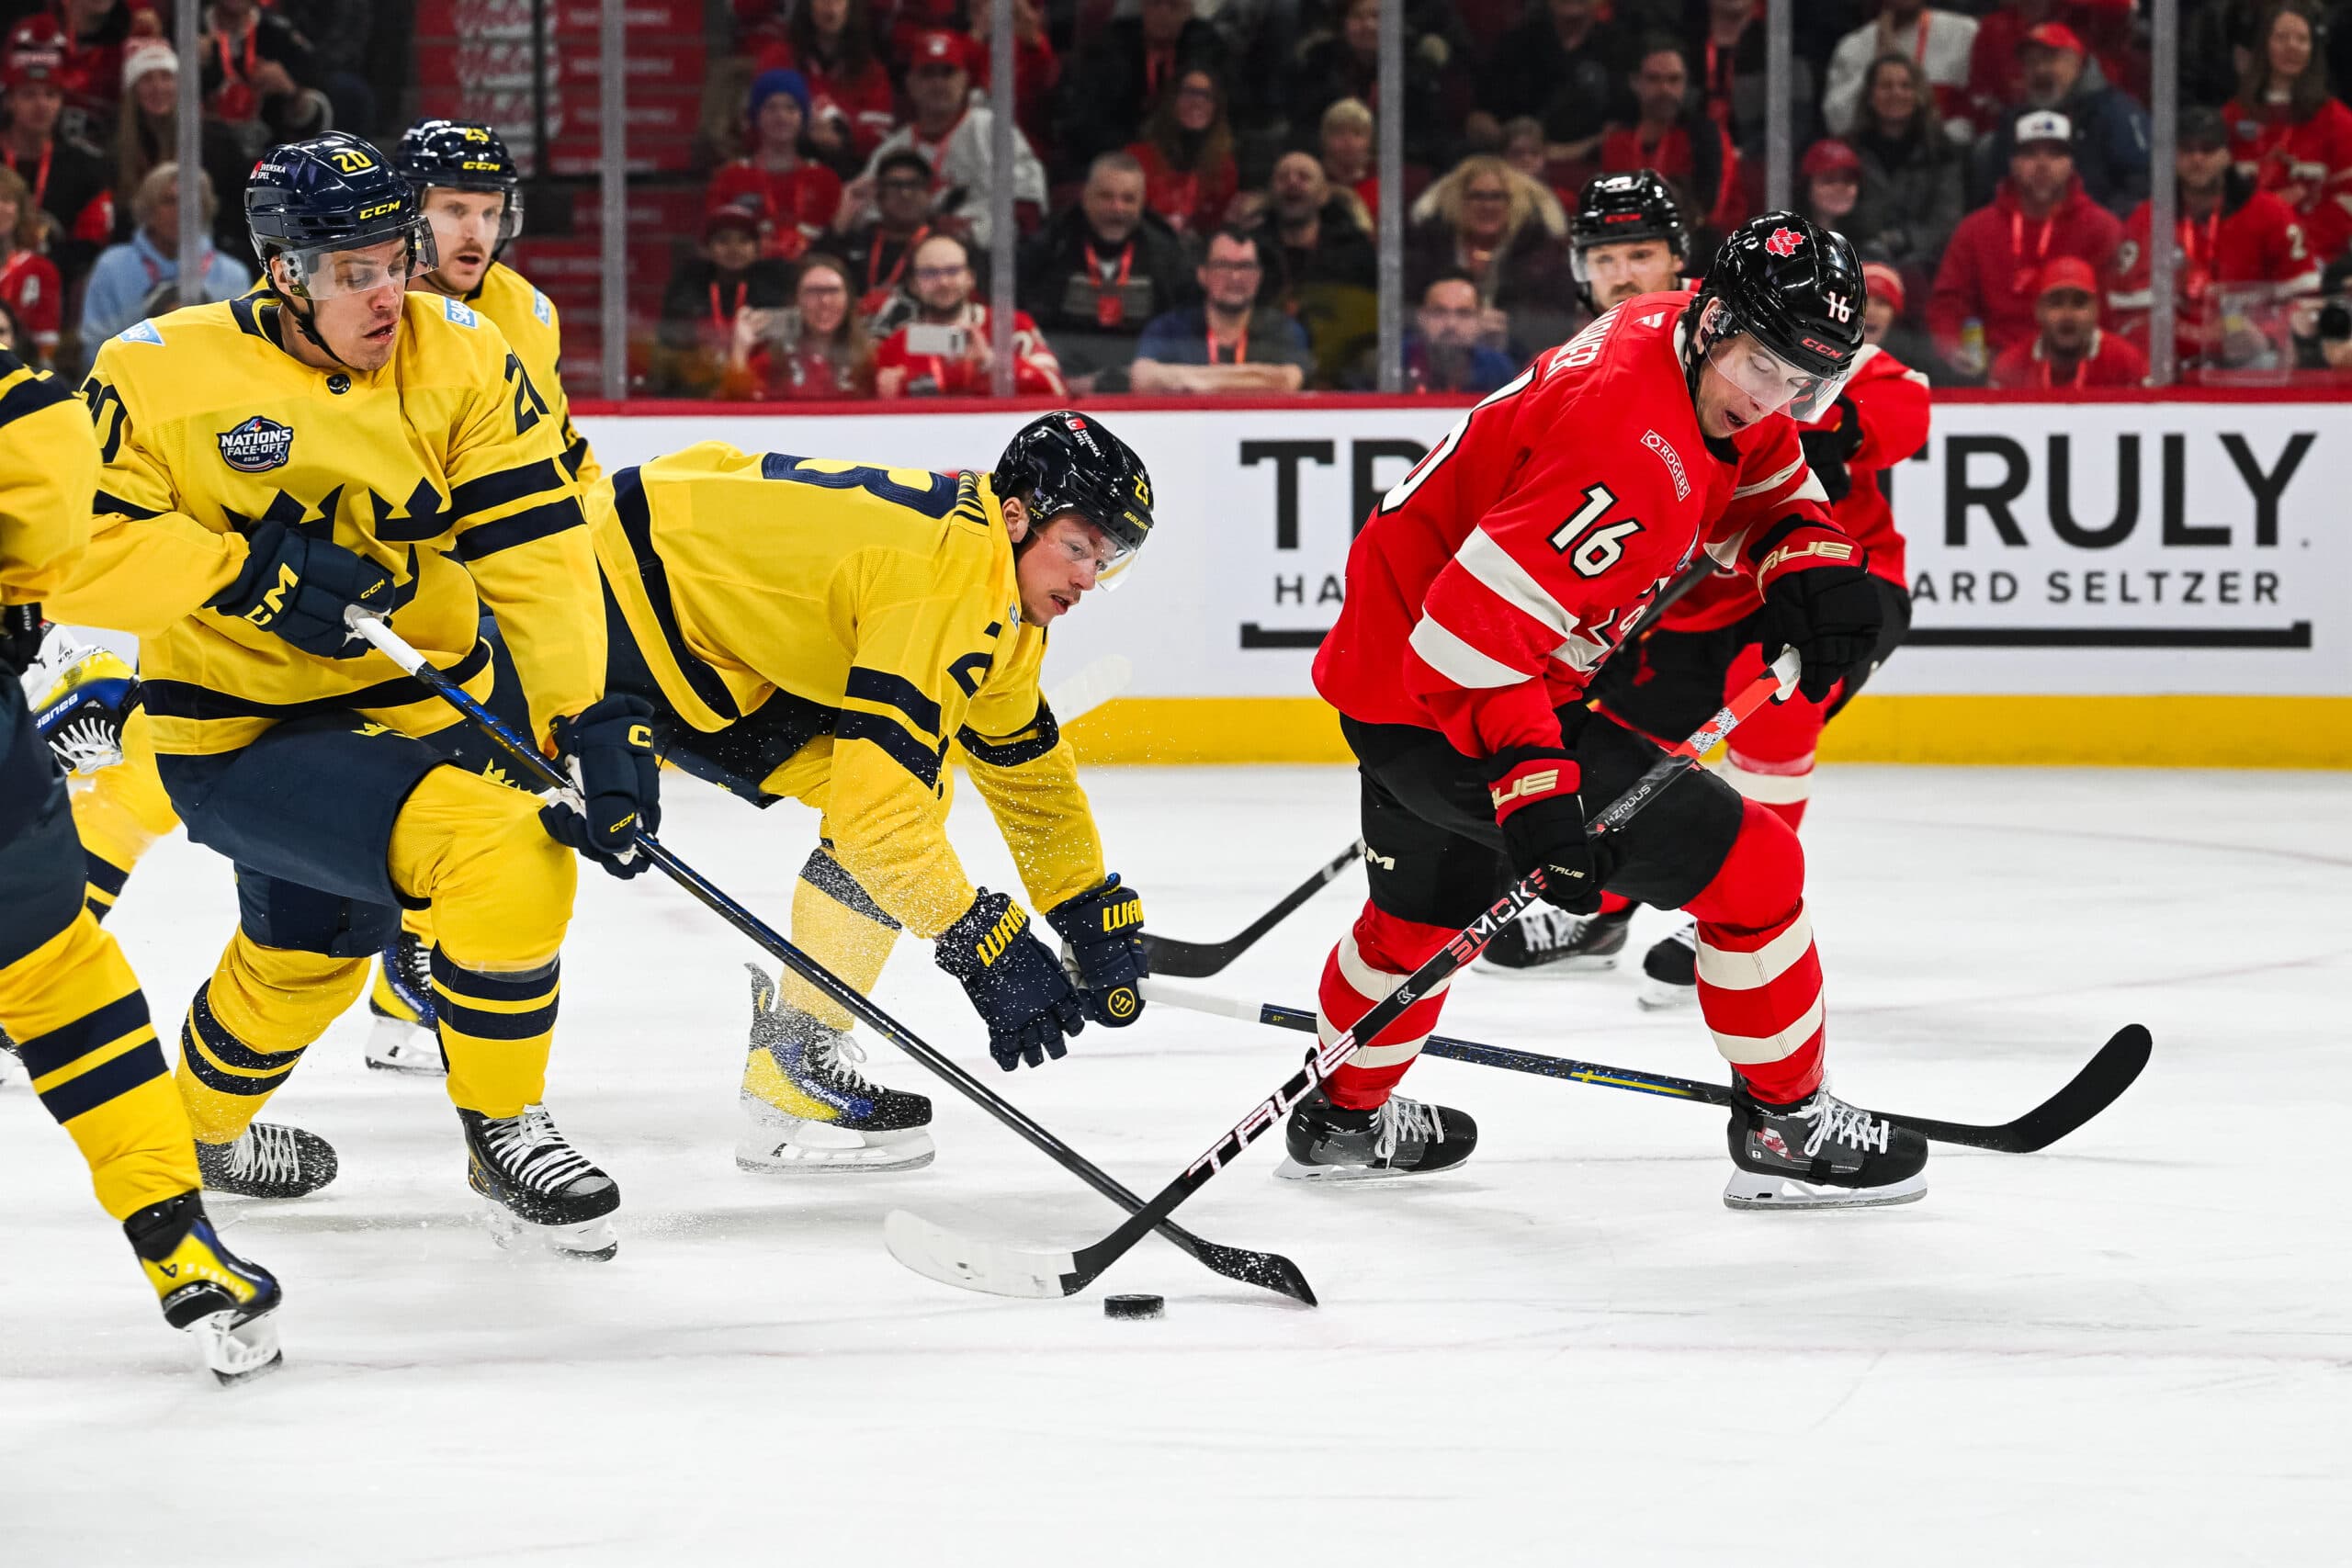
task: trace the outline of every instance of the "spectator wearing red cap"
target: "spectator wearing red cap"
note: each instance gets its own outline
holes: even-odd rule
[[[811,101],[807,136],[814,155],[845,176],[860,170],[896,124],[895,93],[888,70],[875,51],[873,28],[865,0],[805,0],[795,6],[782,39],[769,43],[755,58],[756,73],[786,68],[799,71],[808,85]]]
[[[2283,351],[2288,339],[2284,301],[2318,289],[2322,270],[2290,209],[2231,164],[2225,122],[2215,108],[2194,107],[2182,111],[2177,131],[2176,338],[2180,365],[2243,366],[2264,361]],[[2151,206],[2143,202],[2127,221],[2108,307],[2117,331],[2145,349],[2152,302]]]
[[[1995,361],[1990,379],[1994,387],[2013,390],[2116,389],[2143,387],[2148,375],[2148,362],[2139,349],[2117,334],[2102,332],[2098,325],[2100,291],[2098,273],[2087,262],[2064,255],[2043,265],[2038,276],[2033,310],[2037,330],[2033,336],[2003,351]]]
[[[1645,41],[1628,81],[1639,115],[1634,126],[1611,130],[1601,140],[1598,163],[1603,174],[1654,170],[1676,187],[1697,222],[1725,232],[1747,217],[1741,163],[1728,133],[1690,99],[1689,69],[1682,44],[1668,35],[1655,35]]]
[[[49,17],[35,17],[18,24],[10,36],[0,82],[6,85],[5,123],[0,123],[0,164],[11,169],[26,183],[44,231],[43,247],[69,290],[85,274],[98,249],[111,239],[115,218],[107,167],[103,155],[58,129],[65,99],[58,81],[64,51],[56,25]]]
[[[1945,384],[1960,378],[1936,355],[1930,340],[1907,319],[1911,291],[1901,271],[1885,262],[1865,262],[1862,270],[1867,291],[1864,319],[1864,343],[1881,347],[1899,361],[1925,374],[1933,384]]]
[[[989,247],[990,219],[992,109],[973,97],[968,45],[964,36],[944,29],[922,33],[905,77],[913,118],[883,141],[865,173],[875,176],[886,153],[909,148],[922,154],[934,174],[933,212],[962,220],[980,250]],[[1014,127],[1013,196],[1024,229],[1034,223],[1044,209],[1046,193],[1044,172],[1031,145]]]
[[[2352,112],[2330,92],[2324,65],[2316,51],[2321,13],[2305,0],[2276,0],[2265,10],[2235,96],[2223,111],[2229,125],[2233,155],[2241,168],[2295,211],[2314,253],[2324,261],[2342,254],[2352,238]]]
[[[1927,77],[1916,61],[1894,54],[1873,62],[1865,80],[1860,118],[1849,140],[1862,164],[1860,202],[1874,226],[1869,233],[1846,231],[1860,252],[1902,268],[1923,287],[1963,213],[1963,152],[1944,136]]]
[[[1964,374],[1981,374],[1987,361],[2031,340],[2034,329],[2034,283],[2039,270],[2053,260],[2073,256],[2100,274],[2109,265],[2120,237],[2120,222],[2083,193],[2072,169],[2072,128],[2064,113],[2035,108],[2018,115],[2011,127],[2014,152],[1993,204],[1970,213],[1956,229],[1938,270],[1928,309],[1929,331],[1939,354]]]
[[[20,355],[45,365],[54,359],[62,338],[62,287],[56,266],[40,251],[42,226],[25,181],[12,170],[0,167],[0,299],[12,312],[28,341],[17,348]]]
[[[1210,23],[1195,15],[1194,0],[1142,0],[1136,14],[1117,17],[1106,23],[1065,77],[1057,111],[1057,146],[1063,162],[1072,168],[1086,166],[1102,152],[1118,151],[1136,140],[1144,118],[1188,67],[1205,66],[1223,79],[1227,62],[1223,41]]]
[[[2028,32],[2018,45],[2025,95],[2020,108],[2054,110],[2065,115],[2073,129],[2076,175],[2090,198],[2121,217],[2147,197],[2149,186],[2150,128],[2145,111],[2103,77],[2079,38],[2062,23],[2045,22]],[[1977,192],[1987,197],[2007,164],[2013,141],[2014,118],[2009,118],[1978,149],[1974,170]]]
[[[680,264],[664,290],[658,334],[663,351],[654,379],[662,391],[677,395],[707,395],[718,390],[733,353],[738,314],[747,310],[773,310],[792,303],[792,276],[787,263],[762,255],[762,220],[759,213],[747,208],[721,207],[706,213],[699,254]]]
[[[834,224],[842,206],[842,179],[830,168],[805,156],[811,96],[805,79],[796,70],[777,69],[760,73],[751,85],[747,115],[751,149],[745,157],[724,164],[711,178],[706,208],[739,207],[756,213],[762,220],[763,254],[796,261],[816,239]]]
[[[1854,148],[1838,139],[1824,139],[1814,143],[1805,152],[1798,168],[1801,181],[1800,210],[1819,226],[1844,234],[1860,248],[1864,235],[1875,226],[1870,214],[1861,209],[1861,162]]]
[[[46,9],[57,24],[62,55],[57,81],[65,96],[63,125],[66,132],[97,146],[111,130],[121,91],[125,44],[134,38],[160,39],[163,28],[153,6],[144,0],[51,0]]]
[[[2087,44],[2094,61],[2107,80],[2143,101],[2148,72],[2143,51],[2134,46],[2132,0],[2007,0],[1980,15],[1971,61],[1966,97],[1977,126],[1997,126],[2005,108],[2026,100],[2026,85],[2019,49],[2027,34],[2047,22],[2060,22]]]
[[[1921,0],[1887,0],[1876,19],[1850,31],[1838,42],[1829,60],[1822,104],[1823,119],[1833,135],[1844,136],[1852,130],[1861,117],[1862,86],[1871,62],[1890,53],[1917,60],[1929,81],[1947,134],[1962,144],[1974,136],[1964,96],[1977,23],[1972,17],[1926,6]]]

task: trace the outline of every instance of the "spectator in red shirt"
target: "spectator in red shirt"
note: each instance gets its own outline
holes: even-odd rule
[[[1966,96],[1974,124],[1996,126],[2005,109],[2028,98],[2024,66],[2019,52],[2026,36],[2045,23],[2058,23],[2084,40],[2105,80],[2130,90],[2145,87],[2145,64],[2132,50],[2132,0],[2008,0],[1979,17],[1970,58]]]
[[[94,144],[101,143],[110,130],[122,90],[122,70],[125,45],[132,37],[161,38],[162,27],[153,9],[142,0],[52,0],[48,9],[58,24],[62,57],[58,81],[66,96],[65,123],[68,132]]]
[[[1363,208],[1358,220],[1370,232],[1378,212],[1379,181],[1373,151],[1377,123],[1368,103],[1350,96],[1335,101],[1323,112],[1318,131],[1320,160],[1327,181],[1334,191],[1351,194]],[[1539,168],[1541,161],[1541,126],[1537,130]]]
[[[2063,255],[2046,264],[2039,273],[2034,310],[2038,331],[2032,338],[2011,346],[1998,355],[1992,369],[1991,385],[2004,389],[2019,390],[2137,388],[2145,384],[2149,367],[2142,352],[2119,335],[2099,330],[2099,277],[2088,262]]]
[[[744,309],[736,315],[733,355],[726,392],[764,400],[818,400],[872,397],[874,389],[875,348],[851,294],[849,269],[840,259],[814,252],[802,261],[792,306],[781,310]]]
[[[888,70],[876,53],[866,0],[803,0],[795,6],[783,40],[767,45],[754,59],[757,73],[790,68],[800,72],[811,96],[807,138],[815,154],[838,173],[853,173],[862,166],[895,125],[895,96]]]
[[[2294,210],[2316,255],[2328,260],[2342,253],[2352,237],[2352,111],[2330,93],[2324,63],[2315,53],[2319,14],[2308,0],[2278,0],[2267,10],[2241,78],[2239,94],[2223,110],[2231,130],[2233,154],[2240,167]]]
[[[1015,122],[1043,159],[1052,159],[1052,116],[1055,92],[1060,77],[1059,62],[1046,32],[1040,0],[1013,0]],[[984,92],[993,92],[992,0],[971,0],[967,29],[974,83]]]
[[[1146,181],[1145,206],[1166,221],[1178,236],[1209,234],[1221,225],[1239,185],[1223,89],[1216,74],[1204,68],[1192,67],[1180,73],[1171,90],[1164,94],[1145,124],[1143,138],[1125,150],[1143,168]]]
[[[2084,195],[2073,173],[2072,128],[2064,114],[2034,108],[2016,117],[2008,176],[2002,182],[1993,204],[1967,215],[1955,231],[1938,271],[1928,304],[1928,326],[1938,353],[1965,375],[1982,374],[1987,361],[2031,341],[2035,326],[2034,285],[2041,269],[2052,260],[2072,256],[2100,275],[2109,267],[2120,237],[2120,222]]]
[[[19,24],[10,35],[5,66],[5,123],[0,123],[0,164],[17,173],[29,189],[32,209],[45,234],[41,246],[69,287],[78,280],[113,233],[114,215],[108,171],[102,154],[58,130],[64,96],[58,84],[62,47],[53,20],[39,16]]]
[[[2182,110],[2177,132],[2176,341],[2179,364],[2247,365],[2280,351],[2288,336],[2282,308],[2284,300],[2317,290],[2322,272],[2293,214],[2277,197],[2260,190],[2231,163],[2225,121],[2216,109],[2195,106]],[[2127,221],[2108,304],[2117,331],[2145,348],[2152,301],[2151,206],[2143,202]]]
[[[1688,211],[1700,215],[1700,221],[1722,231],[1736,227],[1745,217],[1739,158],[1724,128],[1690,105],[1689,70],[1681,44],[1660,34],[1646,42],[1629,79],[1639,114],[1637,124],[1606,133],[1600,147],[1601,173],[1630,173],[1652,168],[1679,189]]]
[[[748,155],[722,165],[709,185],[706,208],[741,207],[762,218],[763,254],[785,260],[797,259],[838,219],[842,204],[842,184],[834,171],[802,155],[811,98],[805,80],[797,71],[779,69],[761,73],[750,86],[748,118],[752,145]]]
[[[28,359],[36,351],[42,365],[55,358],[61,337],[62,288],[57,268],[39,251],[41,225],[28,186],[15,171],[0,167],[0,300],[13,312],[29,348],[19,351]]]
[[[916,247],[912,265],[912,312],[881,344],[876,355],[876,390],[885,400],[921,395],[983,396],[990,392],[993,355],[989,310],[974,298],[975,278],[965,243],[952,236],[935,235]],[[1063,397],[1068,389],[1054,353],[1027,312],[1017,312],[1013,322],[1014,390],[1017,395]]]

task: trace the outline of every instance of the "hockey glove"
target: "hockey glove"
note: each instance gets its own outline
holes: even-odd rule
[[[1085,1010],[1072,985],[1051,952],[1034,936],[1027,913],[1002,895],[981,889],[969,909],[937,938],[934,961],[959,982],[990,1032],[989,1053],[1002,1070],[1041,1066],[1046,1055],[1057,1059],[1066,1055],[1065,1035],[1077,1035],[1084,1027]]]
[[[138,703],[139,682],[130,666],[108,648],[81,645],[62,629],[53,627],[41,656],[25,674],[24,683],[40,734],[66,773],[88,775],[122,761],[121,735],[130,713]]]
[[[393,596],[393,579],[383,567],[356,552],[329,541],[297,533],[274,521],[256,525],[248,536],[250,552],[246,566],[233,584],[208,603],[207,607],[273,633],[305,652],[330,660],[365,653],[371,646],[350,631],[343,619],[346,607],[356,604],[379,614],[389,611]]]
[[[0,610],[0,662],[10,676],[22,676],[35,663],[40,653],[46,624],[39,603],[8,605]]]
[[[1798,649],[1803,662],[1799,691],[1808,701],[1825,701],[1841,680],[1858,679],[1867,671],[1884,620],[1881,597],[1863,564],[1863,549],[1840,532],[1793,517],[1774,527],[1753,549],[1762,596],[1781,643]]]
[[[1509,749],[1489,760],[1487,776],[1490,795],[1515,878],[1539,871],[1544,874],[1544,901],[1573,914],[1587,915],[1599,912],[1602,887],[1614,871],[1614,846],[1589,838],[1577,790],[1581,777],[1575,757],[1564,750],[1524,747]]]
[[[1107,1027],[1122,1027],[1136,1021],[1144,1005],[1138,984],[1150,972],[1143,935],[1144,918],[1139,896],[1112,874],[1101,886],[1066,901],[1046,913],[1046,920],[1062,937],[1078,969],[1087,1018]]]
[[[1831,506],[1843,502],[1852,491],[1852,480],[1848,466],[1861,444],[1863,433],[1859,414],[1850,399],[1840,398],[1835,407],[1838,422],[1834,424],[1807,425],[1799,427],[1800,443],[1808,468],[1820,482]]]
[[[634,695],[607,695],[573,716],[554,720],[552,741],[586,808],[586,817],[566,801],[544,807],[539,818],[550,836],[599,863],[609,874],[627,880],[651,867],[650,857],[630,852],[639,831],[652,833],[660,828],[659,764],[652,744],[650,703]]]

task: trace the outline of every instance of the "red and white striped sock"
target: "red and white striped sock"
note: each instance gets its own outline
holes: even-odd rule
[[[1793,1104],[1819,1088],[1824,1075],[1825,998],[1821,968],[1803,897],[1803,858],[1793,831],[1766,805],[1751,802],[1745,808],[1741,830],[1715,879],[1687,907],[1697,919],[1697,999],[1719,1050],[1759,1099],[1774,1104]]]
[[[1357,921],[1327,958],[1318,988],[1317,1027],[1326,1044],[1352,1025],[1457,934],[1453,930],[1402,919],[1366,904]],[[1372,1043],[1361,1049],[1329,1076],[1326,1089],[1335,1106],[1367,1111],[1385,1102],[1435,1028],[1450,979],[1410,1007]]]
[[[1810,749],[1796,758],[1780,759],[1753,756],[1734,749],[1716,772],[1747,799],[1767,807],[1793,829],[1800,829],[1810,797],[1815,756]]]

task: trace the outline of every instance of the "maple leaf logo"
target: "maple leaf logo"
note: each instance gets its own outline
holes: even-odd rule
[[[1767,251],[1775,255],[1785,258],[1792,255],[1804,242],[1803,235],[1788,228],[1781,227],[1776,229],[1764,243]]]

